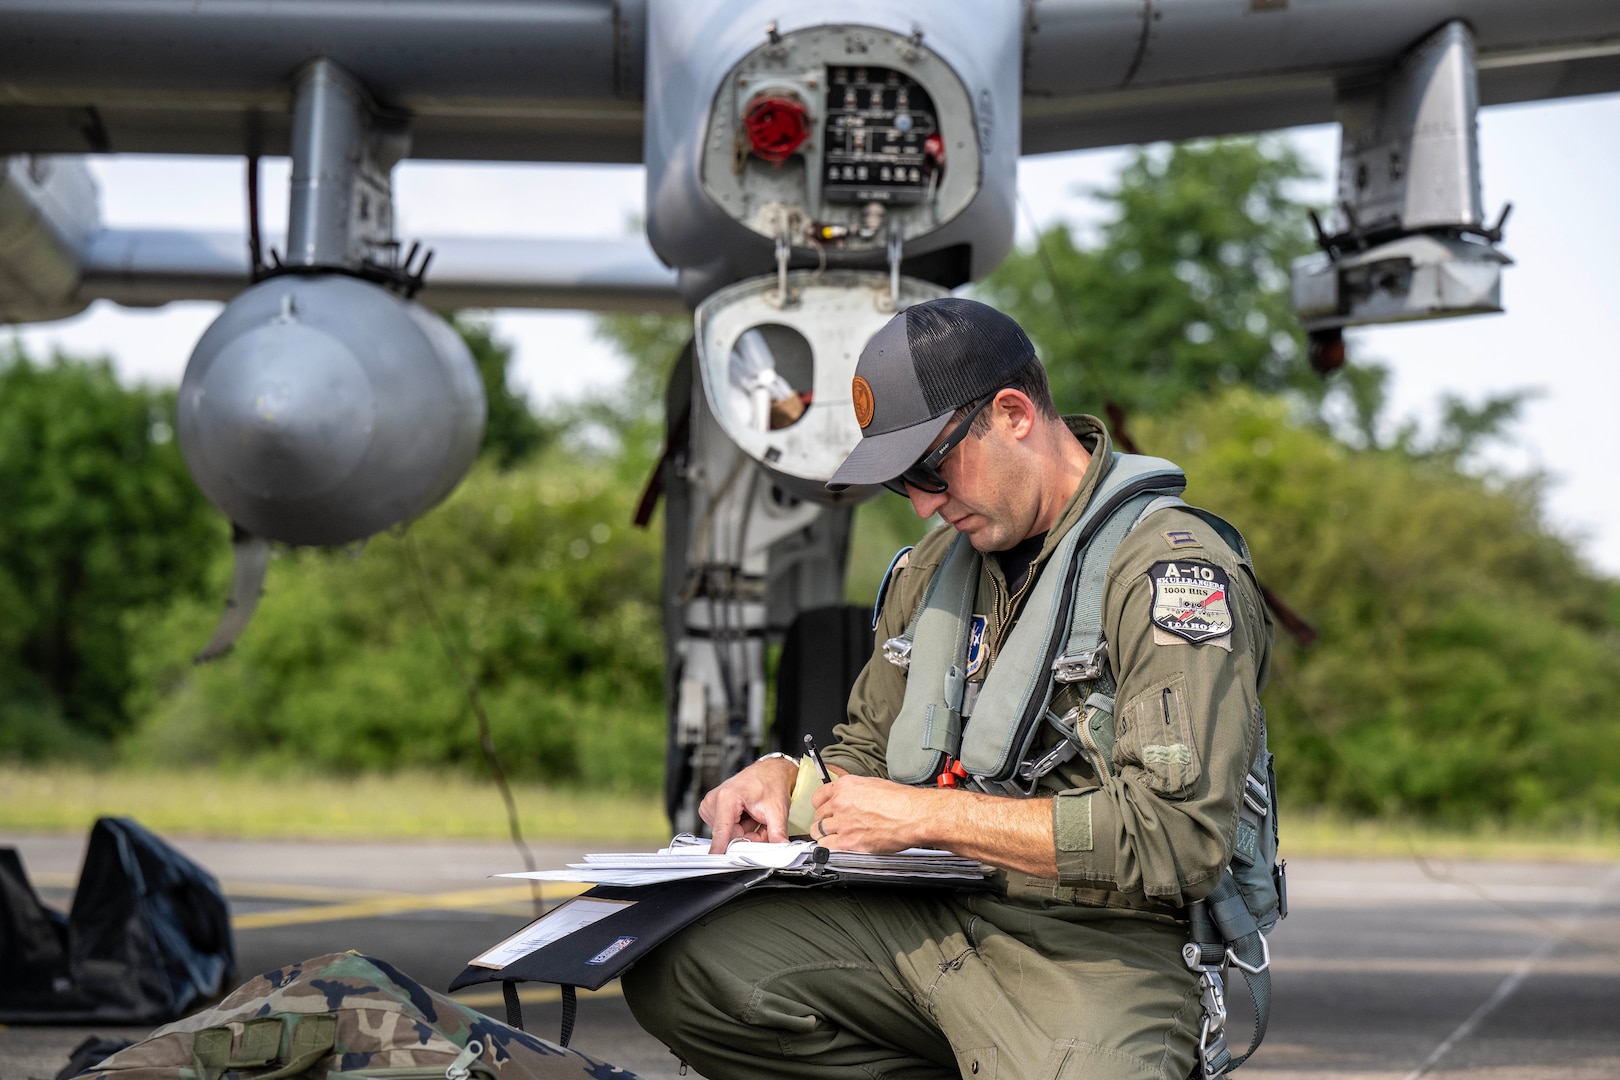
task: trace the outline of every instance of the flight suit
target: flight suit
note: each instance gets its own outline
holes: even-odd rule
[[[1231,856],[1246,772],[1257,751],[1263,720],[1259,699],[1269,657],[1270,625],[1249,570],[1203,518],[1169,507],[1148,516],[1123,540],[1110,565],[1104,600],[1104,626],[1115,683],[1115,740],[1110,775],[1097,776],[1081,754],[1044,777],[1037,795],[1052,802],[1057,879],[1002,871],[996,893],[864,888],[766,890],[727,905],[677,935],[624,976],[625,994],[639,1021],[708,1077],[1101,1077],[1183,1079],[1192,1068],[1200,1011],[1197,984],[1178,954],[1187,934],[1182,908],[1212,891]],[[1094,459],[1016,595],[993,557],[984,559],[975,611],[986,617],[984,677],[1042,566],[1085,508],[1112,450],[1101,421],[1085,416],[1065,419]],[[904,697],[906,673],[884,660],[880,646],[854,685],[847,719],[823,757],[855,774],[884,777],[889,730]],[[1231,631],[1196,643],[1154,624],[1154,579],[1169,563],[1225,576]],[[892,577],[881,611],[876,641],[901,635],[954,537],[948,526],[929,533]],[[1077,704],[1078,689],[1066,686],[1054,697],[1055,712]],[[1044,747],[1062,737],[1046,726]]]

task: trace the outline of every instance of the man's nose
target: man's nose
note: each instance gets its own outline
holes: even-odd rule
[[[919,518],[927,519],[937,513],[947,501],[947,493],[931,493],[907,484],[906,489],[915,512]]]

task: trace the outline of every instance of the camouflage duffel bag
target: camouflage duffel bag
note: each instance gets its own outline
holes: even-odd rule
[[[335,1075],[382,1080],[546,1080],[587,1077],[597,1080],[636,1080],[633,1074],[508,1026],[428,990],[387,963],[354,953],[329,954],[259,975],[234,991],[215,1007],[160,1028],[143,1041],[122,1050],[80,1075],[97,1080],[264,1080]]]

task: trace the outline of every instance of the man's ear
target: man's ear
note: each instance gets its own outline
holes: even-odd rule
[[[997,420],[1006,424],[1009,435],[1016,439],[1022,440],[1035,430],[1038,415],[1032,399],[1019,390],[1008,388],[998,392],[991,409],[996,415]]]

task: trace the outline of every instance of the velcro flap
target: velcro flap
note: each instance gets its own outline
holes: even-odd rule
[[[243,1025],[239,1046],[230,1058],[230,1066],[237,1067],[262,1066],[275,1061],[280,1054],[284,1024],[273,1016],[246,1021]]]
[[[1081,794],[1065,793],[1053,798],[1053,824],[1057,850],[1073,852],[1094,850],[1091,792]]]
[[[291,1034],[288,1055],[289,1059],[295,1061],[313,1054],[323,1054],[333,1047],[336,1036],[337,1018],[330,1014],[311,1014],[298,1017]]]
[[[223,1069],[229,1067],[233,1038],[233,1034],[229,1027],[215,1027],[198,1031],[193,1038],[193,1054],[196,1064],[207,1069]]]
[[[927,750],[954,755],[960,744],[962,723],[960,713],[943,705],[930,703],[925,707],[922,744]]]

